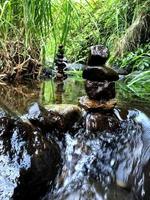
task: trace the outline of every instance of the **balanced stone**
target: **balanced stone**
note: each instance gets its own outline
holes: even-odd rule
[[[108,48],[102,45],[94,45],[96,46],[92,46],[90,47],[90,51],[88,61],[88,65],[91,66],[99,66],[104,65],[107,60],[109,57],[109,52]]]
[[[110,81],[117,81],[119,78],[118,74],[117,73],[117,72],[112,69],[107,67],[95,66],[87,66],[83,71],[83,75],[82,75],[84,79],[90,80],[93,81],[99,81],[99,82],[107,80]]]
[[[88,61],[87,65],[83,70],[82,76],[85,80],[86,78],[85,85],[85,89],[87,96],[83,97],[80,98],[79,103],[83,108],[89,111],[90,110],[94,110],[94,112],[97,110],[111,110],[115,107],[116,103],[115,96],[115,83],[119,78],[118,73],[114,70],[111,68],[105,66],[105,63],[109,57],[109,52],[108,48],[102,45],[95,45],[90,48],[90,52]]]
[[[88,96],[84,96],[80,98],[79,101],[79,105],[82,107],[86,110],[103,110],[107,111],[111,110],[115,107],[116,103],[116,100],[114,99],[112,99],[108,101],[101,101],[103,100],[99,101],[90,99],[89,98]]]
[[[60,66],[63,70],[66,66],[66,63],[63,61],[59,61],[61,60],[57,61],[57,68],[60,68]]]
[[[87,94],[90,99],[101,100],[108,100],[114,98],[115,98],[115,82],[110,82],[106,81],[102,82],[94,81],[86,81],[85,84],[85,89]]]
[[[58,54],[57,52],[55,61],[56,67],[56,72],[57,70],[56,75],[55,79],[57,80],[58,79],[64,80],[63,79],[67,78],[67,76],[64,71],[65,66],[66,68],[66,63],[67,61],[64,57],[64,49],[63,45],[60,45],[58,48]]]
[[[57,58],[62,59],[64,58],[64,53],[60,53],[60,52],[57,54]]]

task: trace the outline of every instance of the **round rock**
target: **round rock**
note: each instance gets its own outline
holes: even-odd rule
[[[101,100],[107,100],[115,98],[115,84],[114,82],[110,82],[106,81],[105,82],[91,81],[86,81],[85,84],[85,89],[87,94],[90,99]]]
[[[26,117],[30,122],[30,123],[36,127],[40,128],[44,133],[47,132],[55,130],[60,130],[60,131],[64,129],[64,119],[62,115],[61,115],[57,112],[51,110],[49,111],[45,109],[45,108],[41,106],[37,103],[34,103],[29,107],[28,112],[26,116]]]
[[[83,75],[82,75],[84,79],[90,80],[93,81],[99,81],[99,82],[107,80],[110,81],[116,81],[120,78],[119,77],[116,71],[112,69],[107,67],[95,66],[87,66],[83,71]]]
[[[56,177],[59,169],[61,166],[61,159],[59,146],[51,139],[47,140],[38,130],[34,128],[29,124],[6,117],[2,117],[0,120],[0,181],[1,185],[0,192],[0,200],[7,200],[11,199],[18,200],[34,199],[39,200],[51,188],[54,183]]]
[[[108,48],[102,45],[94,45],[96,46],[91,46],[90,49],[88,61],[88,65],[91,66],[99,66],[104,65],[107,60],[109,57],[109,52]]]
[[[82,111],[80,107],[76,105],[68,104],[56,104],[54,105],[55,104],[51,105],[45,107],[49,113],[50,112],[52,111],[58,113],[59,113],[59,115],[63,117],[64,121],[64,130],[66,131],[71,128],[74,124],[75,123],[81,119],[82,115]]]

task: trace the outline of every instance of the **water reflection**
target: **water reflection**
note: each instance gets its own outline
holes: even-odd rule
[[[120,93],[118,96],[118,108],[114,110],[114,114],[88,113],[84,116],[82,121],[74,126],[70,132],[65,134],[64,143],[62,148],[64,165],[61,173],[58,178],[56,187],[53,194],[50,193],[45,199],[70,200],[68,199],[83,200],[121,200],[119,199],[127,200],[140,199],[149,200],[150,168],[150,121],[149,117],[150,111],[148,102],[143,104],[143,101],[139,101],[131,96],[124,100]],[[33,102],[39,102],[43,105],[46,105],[60,103],[67,103],[78,104],[78,97],[85,95],[84,94],[84,90],[83,81],[74,79],[68,79],[63,82],[54,83],[52,80],[43,82],[25,85],[0,85],[0,105],[10,114],[20,115],[25,112],[27,107]],[[6,167],[5,165],[0,168],[1,175],[3,172],[7,175],[5,171]],[[9,145],[10,141],[6,146],[4,139],[0,144],[0,145],[5,147]],[[1,157],[0,161],[7,158]],[[12,168],[8,169],[12,174]],[[6,166],[9,161],[6,160]],[[14,173],[15,177],[19,175]],[[0,113],[3,117],[3,112]]]
[[[40,86],[38,83],[34,83],[30,82],[30,84],[14,84],[6,85],[8,84],[2,85],[0,85],[0,106],[6,110],[8,110],[8,112],[14,115],[19,115],[25,112],[26,109],[28,105],[33,102],[38,100],[40,92]]]
[[[58,82],[58,81],[55,82],[52,80],[40,82],[30,82],[27,84],[11,84],[7,85],[7,84],[0,85],[0,103],[1,107],[8,111],[10,113],[14,115],[20,115],[26,112],[27,108],[30,104],[34,102],[38,102],[43,105],[56,104],[63,104],[67,103],[76,104],[78,103],[78,97],[83,95],[84,93],[83,81],[74,79],[66,79],[68,80]]]
[[[56,81],[56,98],[55,103],[58,104],[62,104],[63,100],[64,87],[64,83],[61,79],[61,81]]]
[[[84,86],[84,81],[80,79],[70,78],[69,78],[62,82],[54,82],[53,80],[38,82],[31,82],[27,84],[12,84],[6,85],[8,84],[2,85],[0,83],[0,104],[2,108],[8,109],[8,112],[17,113],[15,114],[20,114],[24,113],[29,105],[33,102],[38,102],[43,105],[56,104],[56,103],[69,104],[78,104],[78,98],[85,95]],[[131,92],[127,91],[122,94],[122,90],[123,84],[119,83],[118,85],[117,83],[117,105],[118,105],[125,110],[127,110],[130,108],[136,108],[140,110],[145,110],[143,111],[150,115],[149,103],[134,96]]]
[[[0,83],[0,99],[1,105],[3,104],[10,108],[11,110],[15,110],[15,109],[21,112],[23,112],[26,106],[33,102],[39,102],[44,105],[52,104],[61,102],[65,104],[67,103],[70,104],[78,104],[78,98],[85,95],[84,86],[84,81],[80,79],[70,78],[69,78],[63,82],[55,82],[52,80],[45,81],[39,82],[30,82],[27,84],[13,84],[6,85],[8,84],[2,85]],[[135,105],[137,109],[143,109],[150,114],[149,109],[149,104],[147,103],[143,100],[136,98],[138,97],[133,96],[133,93],[129,91],[122,91],[125,84],[121,83],[117,83],[117,100],[118,100],[117,104],[127,109],[130,106],[132,110],[133,105]],[[143,104],[145,104],[144,106],[143,108]]]
[[[79,97],[84,95],[85,93],[84,88],[84,84],[83,80],[78,79],[68,78],[67,80],[61,81],[56,81],[54,82],[53,80],[47,81],[43,81],[45,82],[41,83],[41,92],[42,90],[40,97],[40,103],[44,105],[54,104],[71,104],[78,104],[78,99]]]

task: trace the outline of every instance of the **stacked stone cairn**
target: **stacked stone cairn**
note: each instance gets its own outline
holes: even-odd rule
[[[57,52],[55,60],[56,70],[56,74],[55,78],[58,79],[62,80],[66,78],[67,78],[67,76],[64,71],[65,67],[66,67],[66,63],[67,61],[64,56],[64,47],[63,45],[59,45],[58,50],[58,54]]]
[[[85,89],[87,96],[81,97],[79,101],[79,103],[84,109],[89,110],[95,110],[93,109],[100,110],[109,110],[113,109],[116,104],[115,95],[115,83],[119,78],[117,72],[110,68],[105,66],[106,61],[109,57],[109,52],[108,48],[102,45],[91,46],[87,65],[84,69],[83,72],[83,78],[86,79],[85,84]]]

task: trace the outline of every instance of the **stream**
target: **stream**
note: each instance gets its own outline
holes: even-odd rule
[[[79,78],[69,78],[63,82],[46,81],[11,85],[4,84],[0,85],[0,165],[0,200],[7,200],[11,199],[18,200],[31,199],[52,200],[122,200],[150,200],[150,192],[149,188],[150,182],[150,113],[149,100],[140,99],[128,90],[123,90],[126,86],[119,80],[116,86],[117,90],[117,107],[111,112],[85,112],[83,109],[81,116],[70,127],[63,130],[61,120],[61,116],[56,116],[54,112],[42,115],[37,105],[40,105],[45,108],[50,107],[55,107],[56,104],[69,104],[78,105],[78,98],[85,95],[84,85],[84,81]],[[74,116],[65,123],[70,123],[76,118]],[[56,126],[49,124],[51,120]],[[45,115],[48,120],[45,122]],[[59,124],[56,123],[59,119]]]

